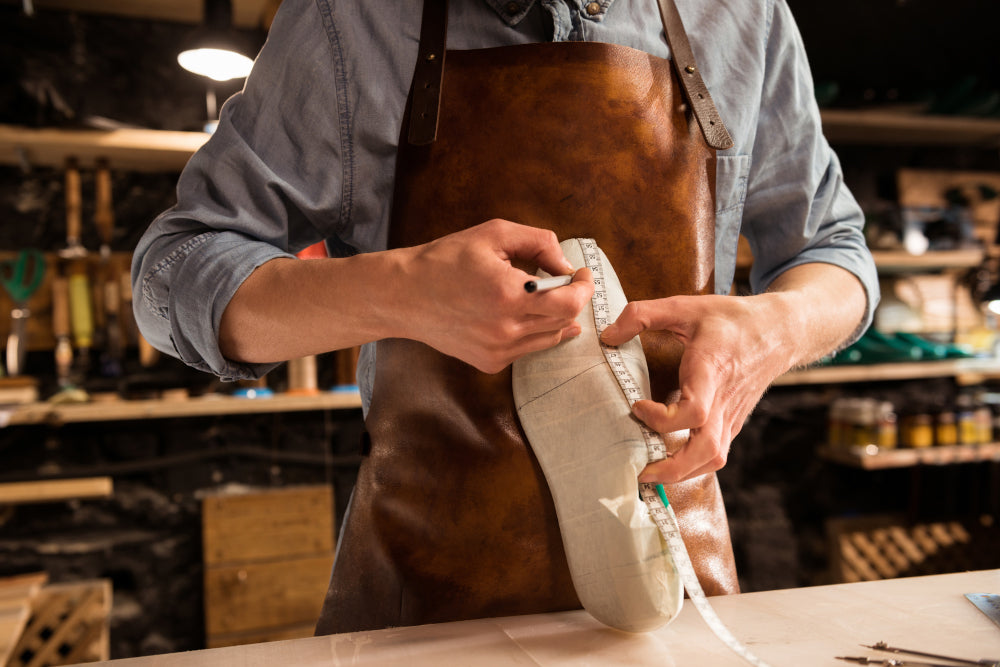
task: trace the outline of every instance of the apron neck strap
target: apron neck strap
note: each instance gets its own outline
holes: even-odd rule
[[[408,142],[413,145],[427,145],[435,141],[437,132],[438,118],[446,49],[448,17],[448,0],[425,0],[423,8],[420,41],[412,86],[412,98]]]
[[[428,145],[436,139],[447,40],[448,0],[424,0],[419,50],[413,81],[412,101],[408,140],[411,145]],[[717,150],[728,149],[734,145],[702,78],[679,13],[673,0],[658,0],[661,17],[674,68],[708,145]]]
[[[734,143],[722,120],[697,67],[693,52],[674,0],[658,0],[661,17],[674,68],[683,87],[687,98],[692,107],[704,137],[709,146],[718,150],[730,149]]]

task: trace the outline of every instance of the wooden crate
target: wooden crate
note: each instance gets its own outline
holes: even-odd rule
[[[234,495],[214,495],[203,502],[203,547],[206,644],[214,647],[311,636],[325,596],[334,557],[334,513],[332,489],[329,485],[278,489]]]
[[[43,572],[0,578],[0,667],[6,665],[18,642],[30,618],[32,602],[47,581],[47,574]]]
[[[48,585],[43,587],[33,599],[30,619],[7,663],[7,667],[41,667],[107,660],[109,656],[109,620],[112,598],[111,580],[101,579],[81,582]]]
[[[837,582],[856,582],[994,568],[1000,566],[1000,526],[992,517],[913,524],[898,516],[888,515],[845,519],[833,519],[827,522],[832,578]]]

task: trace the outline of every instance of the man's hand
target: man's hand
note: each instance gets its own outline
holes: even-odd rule
[[[551,347],[581,332],[575,319],[592,296],[594,288],[589,270],[581,268],[568,286],[541,293],[527,294],[523,285],[534,277],[514,264],[537,266],[554,275],[572,275],[573,267],[566,261],[554,232],[499,220],[493,220],[409,250],[401,264],[404,279],[397,305],[401,336],[421,341],[444,353],[458,358],[485,372],[492,373],[502,370],[515,359],[531,352]]]
[[[617,321],[606,329],[601,339],[611,345],[619,345],[645,330],[669,331],[685,346],[679,368],[680,400],[669,405],[650,400],[636,401],[633,413],[651,428],[661,433],[690,429],[690,440],[669,458],[648,465],[639,476],[639,481],[673,483],[720,469],[726,464],[730,443],[773,379],[793,367],[813,361],[836,348],[855,330],[864,312],[865,296],[859,282],[850,273],[831,265],[809,264],[790,269],[773,284],[771,292],[753,297],[707,296],[683,296],[629,303]]]

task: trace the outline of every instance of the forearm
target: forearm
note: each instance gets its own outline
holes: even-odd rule
[[[399,281],[399,250],[359,255],[347,258],[304,260],[278,258],[261,265],[245,280],[225,309],[220,323],[219,338],[220,349],[227,358],[245,363],[269,363],[353,346],[399,334],[393,328],[393,318],[386,316],[393,306],[391,287]]]
[[[218,345],[227,359],[255,363],[266,363],[332,350],[390,337],[418,340],[487,372],[497,372],[523,354],[557,344],[562,338],[580,333],[575,318],[594,292],[588,271],[578,271],[570,285],[544,294],[527,294],[523,284],[533,276],[513,266],[512,260],[524,261],[554,274],[568,274],[574,268],[566,262],[554,233],[497,219],[420,246],[359,255],[343,259],[300,260],[282,257],[261,264],[236,291],[222,314]]]
[[[867,307],[866,292],[860,280],[852,273],[836,265],[823,263],[810,263],[793,267],[774,280],[766,293],[757,297],[769,301],[775,329],[789,355],[790,368],[806,365],[842,347],[863,323]]]

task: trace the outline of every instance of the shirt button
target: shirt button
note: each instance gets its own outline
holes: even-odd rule
[[[505,10],[507,14],[512,16],[518,14],[521,10],[521,6],[517,2],[508,2],[505,6]]]
[[[598,15],[601,11],[601,5],[597,2],[591,2],[586,5],[585,9],[587,13],[591,16]]]

